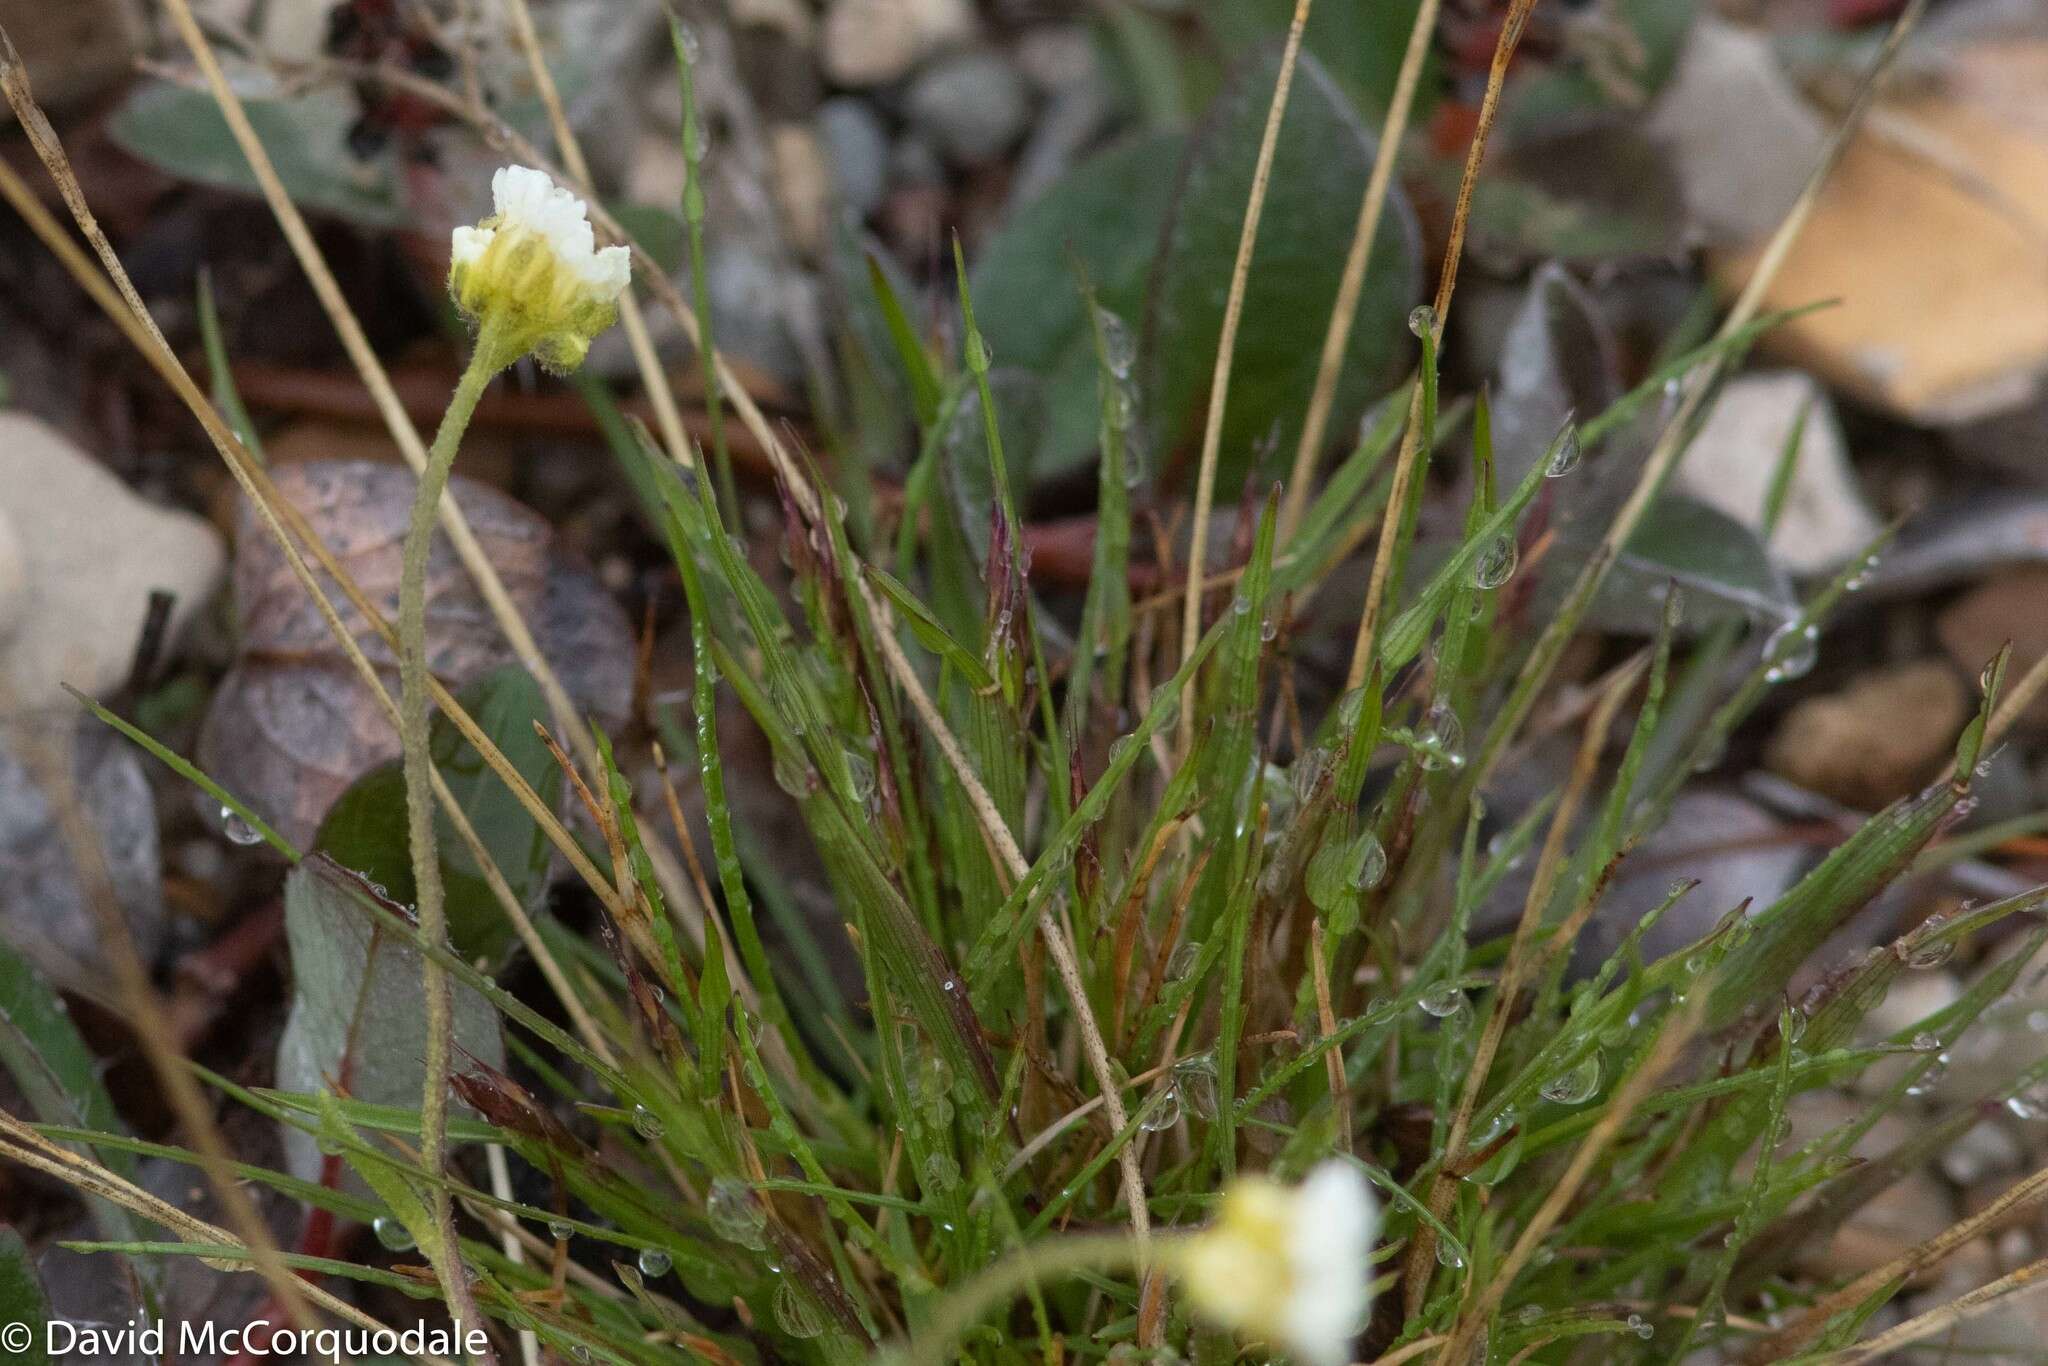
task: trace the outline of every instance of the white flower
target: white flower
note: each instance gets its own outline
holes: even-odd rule
[[[459,307],[478,326],[481,342],[497,349],[493,359],[507,364],[530,351],[551,368],[567,372],[580,364],[592,339],[615,320],[617,302],[630,280],[630,252],[621,245],[597,249],[585,202],[536,169],[508,165],[493,175],[494,213],[477,225],[457,227],[451,237],[450,289]]]
[[[1224,1192],[1215,1222],[1183,1243],[1171,1259],[1194,1307],[1212,1320],[1274,1343],[1308,1366],[1344,1366],[1370,1304],[1370,1253],[1377,1229],[1377,1206],[1366,1181],[1354,1164],[1334,1159],[1318,1165],[1297,1188],[1288,1189],[1264,1177],[1242,1177]]]

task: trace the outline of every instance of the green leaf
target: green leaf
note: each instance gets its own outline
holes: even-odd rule
[[[522,906],[535,907],[546,887],[552,847],[532,816],[452,724],[437,714],[429,739],[433,761]],[[415,896],[407,836],[402,772],[395,762],[362,777],[334,804],[316,836],[315,848],[384,889],[392,901],[408,905]],[[535,731],[533,722],[547,718],[546,703],[537,684],[522,668],[510,664],[481,677],[459,695],[463,706],[549,806],[556,802],[563,779],[559,768]],[[467,956],[498,960],[509,950],[514,934],[480,868],[444,811],[436,809],[437,843],[442,864],[451,941]]]
[[[1317,60],[1302,56],[1279,139],[1239,330],[1221,449],[1220,488],[1241,484],[1255,449],[1271,448],[1276,467],[1288,461],[1317,374],[1325,328],[1356,226],[1357,210],[1378,144]],[[1278,68],[1277,55],[1268,52],[1246,64],[1196,135],[1151,283],[1142,350],[1160,450],[1173,449],[1192,432],[1207,402],[1227,296]],[[1409,202],[1396,188],[1381,220],[1329,430],[1348,434],[1368,400],[1390,383],[1413,343],[1403,323],[1420,289],[1418,230]]]
[[[1711,506],[1684,495],[1666,494],[1650,506],[1617,560],[1588,616],[1603,629],[1652,634],[1662,617],[1664,592],[1674,582],[1686,591],[1688,625],[1695,630],[1715,622],[1744,617],[1761,617],[1773,621],[1787,620],[1799,610],[1791,585],[1752,530]],[[1588,527],[1587,535],[1597,535],[1602,528]]]
[[[29,1110],[41,1123],[120,1136],[128,1129],[101,1080],[98,1061],[79,1034],[64,1003],[42,975],[4,939],[0,937],[0,1063],[11,1074]],[[88,1201],[96,1224],[110,1238],[139,1238],[144,1228],[130,1213],[107,1200]],[[132,1180],[137,1168],[130,1154],[120,1148],[90,1144],[92,1156],[111,1171]],[[151,1268],[141,1268],[144,1293],[153,1296],[160,1280]],[[0,1266],[5,1262],[5,1246],[0,1244]],[[5,1272],[0,1270],[0,1286],[4,1286]]]
[[[278,1045],[277,1074],[279,1089],[310,1095],[340,1090],[358,1102],[418,1109],[424,1078],[425,1022],[421,1008],[422,976],[420,951],[378,920],[367,903],[370,896],[348,872],[318,856],[288,874],[283,895],[293,980],[290,1012]],[[466,1053],[502,1070],[505,1054],[498,1015],[477,990],[451,982],[456,1058]],[[294,1130],[285,1136],[293,1170],[304,1179],[317,1179],[323,1163],[309,1136]]]
[[[1070,472],[1098,448],[1097,361],[1091,320],[1069,263],[1077,261],[1095,286],[1099,304],[1130,319],[1137,317],[1188,141],[1181,132],[1151,133],[1118,144],[1076,167],[1014,216],[980,254],[970,285],[983,332],[997,365],[1026,369],[1042,377],[1048,386],[1049,419],[1036,449],[1012,452],[1022,466],[1017,477],[1041,481]]]
[[[11,1226],[0,1225],[0,1320],[10,1325],[27,1325],[31,1330],[22,1346],[8,1343],[8,1359],[23,1366],[45,1366],[49,1359],[44,1347],[42,1327],[50,1322],[53,1316],[28,1250],[21,1237]]]
[[[324,89],[290,99],[253,98],[243,101],[248,116],[292,201],[304,209],[334,214],[366,226],[395,228],[408,220],[390,156],[364,160],[347,146],[347,132],[356,115],[352,101],[340,90]],[[119,147],[174,177],[258,194],[258,184],[223,115],[209,93],[161,82],[140,84],[108,122],[108,133]]]

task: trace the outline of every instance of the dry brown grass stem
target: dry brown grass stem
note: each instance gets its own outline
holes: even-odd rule
[[[1328,422],[1387,198],[1435,27],[1440,0],[1420,0],[1368,180],[1328,327],[1315,382],[1276,528],[1281,545],[1290,540],[1306,508],[1311,481],[1327,432]]]
[[[1206,569],[1209,521],[1237,336],[1279,136],[1307,22],[1313,0],[1296,0],[1256,161],[1216,351],[1195,492],[1179,656],[1188,659],[1199,639],[1204,596],[1199,589]],[[1184,687],[1179,721],[1179,757],[1184,763],[1194,744],[1196,679],[1190,678]]]

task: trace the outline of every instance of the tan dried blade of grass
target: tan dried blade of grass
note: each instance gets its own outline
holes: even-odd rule
[[[1256,161],[1219,336],[1204,429],[1190,533],[1189,557],[1182,607],[1180,659],[1191,657],[1200,634],[1209,522],[1236,341],[1280,133],[1312,0],[1296,0]],[[1179,730],[1179,755],[1183,763],[1194,746],[1196,679],[1190,677],[1183,690]]]
[[[1289,541],[1307,505],[1311,481],[1325,436],[1379,226],[1419,86],[1420,73],[1431,47],[1440,0],[1424,0],[1418,5],[1360,209],[1328,327],[1316,378],[1277,525],[1280,542]]]
[[[1695,1035],[1705,1015],[1711,981],[1702,981],[1684,1006],[1665,1015],[1660,1031],[1643,1060],[1617,1090],[1595,1126],[1576,1149],[1569,1164],[1485,1285],[1461,1312],[1437,1360],[1438,1366],[1453,1366],[1470,1360],[1476,1341],[1514,1283],[1579,1192],[1595,1166]]]
[[[891,613],[862,572],[849,575],[877,627],[875,634],[888,668],[931,733],[957,778],[982,829],[1013,878],[1023,879],[1030,867],[981,780],[925,690],[889,626]],[[1128,1119],[1113,1066],[1072,947],[1049,912],[1041,911],[1038,925],[1076,1018],[1084,1051],[1112,1126],[1120,1132]],[[826,515],[826,505],[719,352],[710,349],[718,379],[746,426],[769,456],[800,512],[815,524]],[[631,246],[639,273],[678,321],[695,347],[705,347],[695,314],[644,249],[603,210],[586,176],[574,178],[590,205],[592,219],[612,237]],[[1149,1236],[1150,1218],[1138,1156],[1127,1144],[1118,1151],[1118,1166],[1133,1229],[1141,1240]],[[558,110],[561,104],[545,62],[535,62],[531,69],[544,101]],[[566,155],[582,159],[574,131],[563,120],[555,125]]]
[[[0,1156],[38,1170],[77,1190],[116,1205],[175,1233],[181,1242],[236,1248],[249,1254],[251,1262],[260,1270],[262,1253],[227,1229],[205,1221],[138,1187],[96,1163],[46,1139],[4,1110],[0,1112]],[[391,1331],[380,1321],[315,1284],[292,1277],[292,1292],[340,1319],[370,1331]],[[209,1257],[208,1264],[224,1270],[239,1272],[246,1269],[242,1264]]]
[[[1813,1366],[1855,1366],[1884,1358],[1899,1349],[1928,1338],[1992,1310],[2011,1307],[2016,1300],[2048,1290],[2048,1257],[2032,1262],[1851,1347],[1816,1358]]]
[[[1681,396],[1646,460],[1636,484],[1538,640],[1521,671],[1512,696],[1467,768],[1466,785],[1476,791],[1520,728],[1613,564],[1684,452],[1687,437],[1702,406],[1728,362],[1724,353],[1681,382]],[[1841,160],[1906,41],[1925,13],[1927,0],[1908,0],[1879,48],[1848,109],[1798,198],[1774,233],[1747,284],[1715,335],[1724,343],[1750,324],[1807,222],[1822,191]],[[2038,670],[2041,680],[2025,679],[2037,688],[2048,684],[2048,671]]]
[[[82,229],[116,271],[120,290],[95,268],[9,167],[0,162],[0,197],[4,197],[199,421],[323,617],[323,621],[387,717],[395,724],[396,706],[305,562],[293,537],[313,552],[321,567],[390,645],[394,637],[361,589],[290,503],[279,496],[262,467],[255,465],[150,324],[147,314],[135,315],[140,303],[90,214],[79,199]],[[556,846],[608,905],[617,905],[617,892],[600,878],[558,820],[456,700],[436,682],[436,703],[521,801]],[[437,774],[437,795],[467,842],[476,834]],[[554,960],[521,910],[513,921],[546,969]],[[59,146],[52,144],[49,168],[61,187],[77,185]],[[556,965],[550,980],[561,978]]]
[[[2048,1198],[2048,1168],[2044,1168],[2014,1184],[1975,1213],[1815,1301],[1783,1327],[1748,1348],[1740,1360],[1747,1366],[1758,1366],[1792,1357],[1832,1319],[1855,1307],[1880,1290],[1937,1265],[1974,1240],[2008,1221],[2012,1215]]]
[[[1452,302],[1476,184],[1510,64],[1536,0],[1513,0],[1495,47],[1473,137],[1464,166],[1431,317],[1432,345],[1440,350]],[[1398,532],[1420,464],[1424,461],[1422,417],[1426,383],[1418,382],[1412,392],[1409,414],[1381,524],[1380,537],[1361,614],[1345,690],[1363,687],[1370,669],[1395,554],[1401,539]]]
[[[375,671],[346,629],[282,526],[277,511],[283,502],[182,368],[138,296],[94,218],[52,128],[36,106],[9,45],[0,83],[84,232],[96,248],[113,283],[100,276],[8,168],[0,168],[0,190],[200,420],[284,552],[295,575],[314,598],[329,629],[395,725],[397,710]],[[168,1067],[151,1055],[175,1100],[183,1089],[191,1089],[190,1105],[179,1104],[187,1125],[208,1121],[196,1089],[172,1057]],[[325,551],[325,547],[300,522],[298,534],[322,556],[323,566],[343,584],[370,620],[383,624],[366,598]],[[549,956],[501,876],[486,879],[531,947]],[[482,845],[437,771],[432,776],[435,795],[474,851]],[[452,1304],[476,1318],[466,1279],[453,1269],[436,1265]],[[138,1022],[156,1018],[144,977],[140,994],[130,985],[131,1006]],[[517,774],[467,717],[460,715],[486,758],[496,755],[501,773]],[[225,1162],[224,1149],[216,1153],[217,1135],[200,1126],[194,1136],[202,1155]],[[249,1238],[266,1276],[282,1266],[265,1255],[265,1236]],[[281,1281],[280,1300],[290,1308],[295,1281]],[[437,684],[437,694],[454,717],[461,711]],[[223,1175],[209,1161],[209,1177],[220,1185]],[[524,789],[531,804],[551,820],[529,789]],[[143,1028],[145,1043],[155,1044],[157,1031]],[[237,1210],[235,1199],[222,1190],[228,1209]],[[444,1230],[443,1246],[453,1246],[452,1230]],[[479,865],[496,874],[487,857]],[[550,982],[564,981],[557,967]]]
[[[1509,950],[1452,1119],[1427,1202],[1436,1218],[1444,1217],[1455,1189],[1450,1174],[1465,1155],[1470,1126],[1493,1061],[1510,1022],[1521,987],[1537,967],[1536,937],[1566,861],[1565,848],[1579,809],[1598,772],[1600,758],[1615,717],[1648,663],[1647,655],[1639,655],[1613,672],[1588,720],[1574,763],[1552,818]],[[1409,1317],[1419,1312],[1435,1260],[1436,1234],[1430,1224],[1420,1223],[1402,1276]]]

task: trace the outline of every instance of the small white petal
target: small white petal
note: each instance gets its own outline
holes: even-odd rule
[[[464,266],[472,264],[480,258],[495,236],[494,229],[458,225],[451,234],[451,257],[453,265]]]
[[[1367,1181],[1351,1163],[1331,1159],[1312,1170],[1294,1194],[1294,1216],[1289,1227],[1288,1252],[1293,1287],[1284,1315],[1289,1340],[1297,1354],[1314,1363],[1342,1363],[1370,1305],[1370,1255],[1377,1224],[1377,1208]]]

